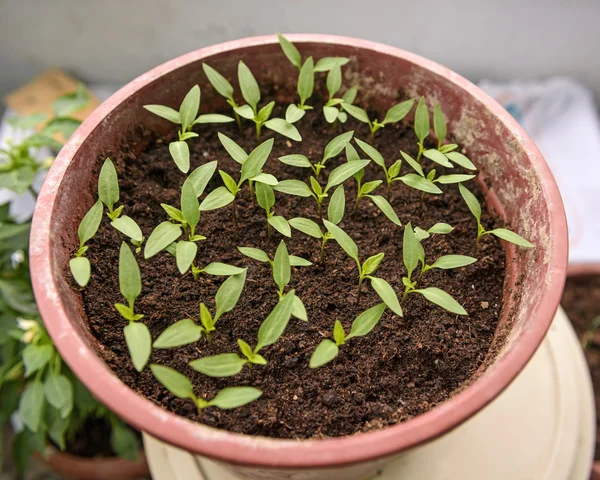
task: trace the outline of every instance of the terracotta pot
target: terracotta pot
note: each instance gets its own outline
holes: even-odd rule
[[[138,461],[134,461],[122,458],[115,457],[89,458],[77,456],[68,453],[55,450],[45,457],[38,454],[37,457],[56,473],[65,478],[76,480],[132,480],[142,478],[148,478],[150,474],[144,451],[140,451],[140,455]]]
[[[517,249],[507,244],[507,273],[504,293],[505,303],[491,352],[475,377],[448,401],[420,416],[382,430],[345,437],[320,440],[293,441],[241,435],[207,427],[168,412],[121,383],[97,354],[93,337],[88,332],[78,294],[69,286],[68,261],[77,244],[77,226],[96,198],[96,181],[101,162],[108,152],[117,152],[132,128],[141,125],[160,133],[172,130],[172,126],[141,108],[144,104],[155,103],[176,106],[193,84],[201,84],[203,112],[226,105],[208,84],[200,65],[204,60],[233,81],[239,59],[248,64],[261,84],[267,80],[287,85],[294,83],[298,73],[283,56],[275,36],[259,37],[225,43],[193,52],[161,65],[128,84],[100,106],[75,133],[55,161],[38,199],[33,223],[30,248],[33,285],[40,312],[58,349],[76,374],[97,397],[129,423],[170,444],[229,465],[243,479],[294,479],[362,480],[395,455],[436,438],[459,425],[492,401],[520,372],[542,341],[557,309],[565,281],[567,258],[566,220],[559,192],[549,169],[538,149],[516,122],[499,104],[461,76],[428,60],[396,48],[352,38],[310,34],[288,36],[305,56],[351,56],[356,74],[349,80],[363,84],[361,91],[383,107],[389,107],[399,89],[414,97],[425,95],[431,105],[439,99],[450,122],[449,129],[480,167],[479,180],[485,189],[489,204],[509,221],[512,226],[536,245],[534,250]]]
[[[573,278],[577,278],[593,276],[600,276],[600,263],[585,263],[581,264],[568,265],[567,273],[568,277]],[[594,461],[593,465],[592,470],[591,480],[600,480],[600,461]]]

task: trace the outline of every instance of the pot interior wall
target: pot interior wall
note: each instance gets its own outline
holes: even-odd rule
[[[446,75],[442,76],[423,69],[408,61],[381,52],[338,44],[298,43],[301,54],[320,58],[324,56],[348,56],[353,60],[347,69],[344,85],[360,84],[361,99],[386,108],[400,98],[426,96],[430,108],[439,100],[449,121],[449,130],[461,146],[466,147],[470,156],[481,171],[480,179],[494,208],[506,218],[513,228],[538,246],[532,255],[509,247],[502,317],[493,345],[485,365],[489,371],[510,342],[518,337],[528,318],[534,316],[543,291],[539,287],[547,276],[550,258],[549,233],[550,227],[548,205],[530,160],[508,128],[481,103],[449,80],[456,74],[448,70]],[[207,81],[200,60],[190,64],[182,65],[163,76],[158,76],[114,109],[83,142],[66,171],[54,208],[51,238],[53,243],[51,249],[56,281],[71,317],[90,344],[97,345],[85,326],[80,299],[70,286],[66,264],[77,243],[77,227],[82,217],[95,200],[97,176],[103,159],[118,152],[133,130],[141,125],[150,131],[167,132],[174,126],[141,108],[146,104],[161,104],[177,107],[185,94],[197,82],[202,90],[201,113],[207,113],[216,108],[227,108],[225,101],[217,95]],[[223,52],[203,59],[223,74],[237,87],[237,62],[242,60],[249,66],[261,84],[268,82],[294,87],[298,71],[289,64],[276,43]],[[74,189],[79,195],[66,195]]]

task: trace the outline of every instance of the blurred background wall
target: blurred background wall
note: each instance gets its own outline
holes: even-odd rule
[[[332,33],[360,37],[397,46],[436,60],[475,81],[485,77],[497,80],[514,78],[527,79],[559,74],[572,75],[600,93],[600,0],[423,0],[411,2],[398,0],[375,1],[371,0],[253,0],[0,0],[0,97],[48,67],[59,66],[87,81],[121,85],[152,67],[185,52],[225,40],[276,32]]]

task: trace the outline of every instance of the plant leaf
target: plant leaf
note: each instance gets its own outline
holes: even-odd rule
[[[119,280],[120,290],[122,294],[128,301],[132,305],[137,297],[140,295],[142,286],[141,281],[140,270],[134,255],[128,245],[123,241],[120,248],[119,261]]]
[[[148,259],[155,255],[172,243],[176,241],[181,235],[181,227],[168,221],[166,221],[159,224],[153,231],[146,242],[144,250],[144,258]]]
[[[177,242],[176,251],[176,261],[178,269],[182,275],[186,273],[192,264],[196,256],[198,248],[197,244],[193,242],[189,241],[182,241]]]
[[[425,98],[422,96],[420,99],[415,112],[414,126],[415,134],[422,145],[425,139],[429,134],[430,130],[430,126],[429,113],[425,102]]]
[[[242,165],[248,157],[248,154],[234,141],[223,133],[218,132],[218,137],[221,143],[233,160]]]
[[[425,177],[425,175],[422,168],[420,164],[409,155],[402,151],[400,151],[401,154],[404,159],[421,177]]]
[[[346,146],[345,148],[345,152],[346,158],[348,162],[355,161],[360,161],[361,159],[355,147],[349,142]]]
[[[534,245],[521,236],[514,232],[507,229],[501,228],[496,229],[485,232],[491,234],[497,236],[497,237],[509,242],[525,248],[533,248]]]
[[[297,89],[302,105],[312,96],[314,88],[314,62],[312,57],[308,57],[305,61],[300,71],[298,79]]]
[[[302,301],[298,296],[294,296],[294,302],[292,310],[292,315],[299,320],[307,322],[308,320],[308,315],[305,307]]]
[[[334,68],[344,66],[349,62],[349,58],[341,57],[325,57],[318,60],[315,66],[315,72],[323,72],[328,71]]]
[[[169,151],[175,163],[181,172],[185,173],[189,172],[190,165],[190,156],[189,147],[186,142],[182,141],[177,141],[169,143]]]
[[[235,121],[235,119],[229,116],[221,114],[202,114],[197,117],[192,124],[208,124],[225,123],[229,123]]]
[[[452,174],[450,175],[443,175],[434,180],[438,183],[443,184],[448,184],[461,183],[475,178],[475,175],[461,174]]]
[[[451,161],[469,170],[477,170],[477,167],[464,155],[458,152],[449,152],[444,155]]]
[[[256,118],[257,122],[262,123],[267,121],[265,120],[268,120],[272,113],[275,103],[276,102],[272,101],[266,105],[259,110],[256,116]]]
[[[306,111],[300,108],[296,104],[291,104],[287,107],[285,115],[285,119],[288,123],[292,124],[298,121],[306,115]]]
[[[399,103],[392,107],[388,110],[385,117],[383,121],[383,125],[399,122],[401,120],[409,113],[412,108],[414,104],[414,98],[406,101]]]
[[[238,65],[238,79],[243,98],[251,107],[256,113],[257,105],[261,98],[260,90],[257,81],[250,70],[243,61],[240,61]]]
[[[33,432],[37,432],[41,424],[44,411],[44,389],[40,381],[35,381],[27,384],[20,399],[19,408],[19,414],[22,421],[29,430]]]
[[[294,299],[295,295],[293,290],[284,296],[267,317],[260,326],[258,334],[258,343],[253,353],[258,353],[260,349],[273,344],[279,339],[285,330],[289,322],[293,309],[295,301]]]
[[[48,344],[45,345],[29,344],[23,349],[22,357],[25,370],[24,374],[27,379],[31,374],[36,372],[50,361],[55,351],[53,346]]]
[[[384,257],[384,253],[380,253],[370,257],[363,263],[362,268],[362,273],[364,276],[373,274],[380,264]]]
[[[48,402],[56,409],[67,414],[71,412],[73,404],[73,387],[71,382],[65,375],[53,373],[50,369],[43,386],[45,396]],[[64,418],[66,415],[60,414]]]
[[[403,176],[397,178],[401,181],[412,188],[428,193],[435,194],[439,194],[443,193],[441,189],[435,185],[432,181],[426,178],[420,176],[416,174],[407,174]]]
[[[235,197],[232,193],[228,191],[226,187],[222,186],[217,188],[208,194],[200,204],[200,211],[208,211],[218,209],[223,207],[233,202]]]
[[[323,220],[324,225],[338,243],[346,253],[350,257],[358,263],[359,263],[358,248],[356,244],[349,235],[345,232],[339,227],[332,223],[327,220]]]
[[[447,134],[447,125],[441,108],[438,103],[435,104],[433,115],[434,131],[438,140],[438,149],[442,144]]]
[[[292,124],[283,119],[279,118],[274,118],[267,121],[264,125],[265,127],[278,133],[295,141],[301,141],[302,138],[296,127]]]
[[[242,273],[230,276],[226,279],[218,290],[215,297],[216,309],[216,313],[213,320],[214,325],[222,315],[232,310],[236,306],[244,287],[246,279],[247,269],[244,269]]]
[[[88,283],[90,279],[91,275],[91,265],[89,260],[85,257],[75,257],[70,260],[69,264],[71,272],[75,280],[80,287],[85,287]]]
[[[213,68],[204,62],[202,65],[204,71],[209,81],[215,90],[222,96],[227,99],[233,98],[234,89],[231,84],[226,78]]]
[[[403,262],[407,270],[407,275],[409,279],[412,277],[412,273],[418,265],[422,250],[422,247],[416,237],[410,222],[405,227],[403,237]]]
[[[306,183],[299,180],[283,180],[273,187],[275,191],[287,194],[292,195],[303,197],[308,197],[312,196],[312,192]]]
[[[459,191],[471,213],[476,219],[479,225],[481,217],[481,207],[479,202],[475,196],[461,183],[458,184]]]
[[[235,107],[233,108],[234,112],[238,114],[238,115],[242,117],[250,120],[254,120],[256,118],[255,115],[254,111],[250,105],[241,105],[243,106]]]
[[[291,238],[291,229],[289,224],[286,219],[282,216],[273,216],[268,219],[268,223],[273,227],[280,233],[286,237]]]
[[[152,340],[150,332],[147,326],[140,322],[130,322],[124,329],[125,339],[128,347],[132,362],[138,372],[142,371],[150,358],[152,347]]]
[[[323,112],[326,120],[329,123],[333,123],[337,120],[340,113],[337,108],[325,105],[323,108]]]
[[[278,184],[278,181],[276,177],[270,174],[264,173],[260,173],[260,174],[252,178],[251,180],[257,183],[262,183],[270,186],[274,186]]]
[[[427,232],[433,234],[448,234],[455,228],[446,223],[437,223],[427,230]]]
[[[78,235],[80,242],[80,247],[82,246],[96,234],[102,219],[103,209],[103,204],[101,200],[97,200],[94,204],[88,211],[83,218],[78,228]]]
[[[240,252],[244,255],[250,258],[266,263],[270,263],[270,259],[266,253],[262,250],[257,248],[247,247],[237,247]]]
[[[466,266],[471,264],[477,261],[477,259],[470,256],[460,255],[445,255],[438,258],[429,268],[452,269]]]
[[[141,230],[137,223],[130,217],[126,215],[122,215],[111,222],[111,226],[122,233],[126,235],[133,240],[140,243],[143,239],[143,235]]]
[[[322,162],[324,164],[327,160],[339,155],[346,146],[350,141],[354,135],[354,131],[349,131],[337,136],[330,141],[326,146],[324,150]]]
[[[203,329],[191,319],[187,318],[176,322],[165,329],[153,343],[153,348],[163,349],[166,348],[172,348],[190,344],[200,340]]]
[[[330,340],[326,339],[321,341],[321,342],[313,352],[310,359],[309,363],[309,367],[312,369],[318,368],[330,362],[338,356],[339,350],[338,346]]]
[[[318,239],[321,239],[323,235],[320,228],[317,223],[309,219],[301,217],[297,217],[289,220],[288,222],[292,227],[308,235]],[[331,216],[329,213],[328,215],[331,222]]]
[[[343,183],[336,188],[336,189],[330,199],[328,209],[328,218],[330,222],[336,225],[340,223],[344,216],[345,210],[345,195]]]
[[[327,76],[326,80],[326,84],[329,96],[329,99],[332,99],[337,92],[338,92],[341,87],[342,83],[342,78],[341,67],[337,66],[330,69]]]
[[[334,325],[333,334],[334,339],[336,343],[336,345],[341,345],[344,343],[345,339],[345,332],[343,326],[339,320],[336,320]]]
[[[256,183],[256,195],[257,201],[260,207],[264,209],[269,214],[275,203],[275,196],[272,187],[266,184],[262,183]]]
[[[242,371],[243,367],[247,364],[247,360],[239,357],[236,353],[225,353],[202,358],[192,361],[189,365],[195,370],[207,376],[221,378],[234,376]]]
[[[453,298],[448,293],[438,288],[431,287],[423,289],[413,290],[421,294],[429,301],[439,306],[452,313],[459,315],[468,315],[462,306]]]
[[[300,257],[293,255],[289,255],[290,263],[291,266],[298,267],[311,266],[312,262],[309,261],[301,257]]]
[[[285,242],[282,240],[279,244],[275,254],[273,265],[273,277],[276,284],[278,285],[280,292],[283,292],[285,288],[289,283],[291,278],[291,269],[288,251]]]
[[[383,182],[382,180],[377,180],[373,181],[367,182],[361,186],[360,193],[361,196],[367,195],[369,194],[379,187]]]
[[[288,40],[284,36],[279,33],[277,33],[280,45],[283,52],[290,62],[293,65],[299,69],[302,67],[301,56],[297,48]]]
[[[218,163],[217,161],[211,161],[211,162],[204,164],[197,168],[189,175],[188,180],[193,184],[195,192],[197,197],[201,196],[209,182],[213,176],[216,170]]]
[[[256,400],[262,395],[262,391],[253,387],[247,387],[237,386],[235,387],[227,387],[221,390],[212,400],[208,402],[208,406],[212,406],[223,409],[229,409],[241,407]]]
[[[164,366],[155,364],[151,364],[150,369],[157,380],[169,391],[178,398],[195,400],[196,398],[191,381],[186,376],[171,368]]]
[[[80,83],[75,91],[68,93],[57,98],[52,105],[52,110],[55,117],[65,117],[83,109],[90,103],[90,96],[84,85]]]
[[[99,174],[98,185],[98,194],[101,201],[112,211],[115,204],[119,201],[120,193],[117,173],[113,163],[108,157],[104,163]]]
[[[159,116],[175,124],[180,124],[181,122],[178,110],[165,106],[159,105],[144,105],[143,108],[158,116]]]
[[[363,141],[357,138],[354,139],[363,152],[369,156],[376,164],[385,169],[385,161],[383,157],[380,152],[370,145]]]
[[[352,87],[346,91],[342,97],[343,103],[351,105],[355,101],[358,91],[358,87],[354,86],[356,87]]]
[[[381,303],[363,312],[353,321],[351,330],[346,339],[347,340],[356,337],[365,335],[372,331],[379,321],[386,308],[385,303]]]
[[[374,290],[389,309],[396,314],[402,317],[403,313],[401,306],[396,293],[387,281],[381,278],[375,277],[370,277],[371,285]]]
[[[284,156],[278,158],[283,163],[292,166],[303,168],[311,168],[312,165],[309,159],[305,155],[297,154],[293,154]]]
[[[434,162],[447,168],[453,168],[453,166],[444,154],[435,149],[428,149],[423,152],[423,155]]]
[[[369,118],[365,110],[359,107],[352,105],[348,103],[342,103],[341,105],[344,110],[350,115],[361,122],[369,124],[370,122]]]
[[[192,125],[196,117],[197,117],[200,105],[200,97],[201,93],[198,85],[194,85],[186,95],[180,106],[179,114],[183,132],[187,131],[188,127]]]
[[[324,190],[326,192],[332,187],[336,186],[342,183],[356,173],[361,170],[370,163],[370,160],[362,160],[358,161],[348,162],[340,165],[333,170],[331,172],[329,175],[327,185]]]
[[[261,171],[267,160],[272,150],[274,142],[273,138],[262,143],[252,151],[242,165],[241,172],[241,176],[239,184],[250,178],[257,176]]]
[[[213,262],[208,265],[202,269],[204,273],[216,276],[229,276],[241,274],[245,273],[246,269],[223,263],[219,262]]]
[[[369,195],[369,197],[388,219],[398,226],[401,226],[401,223],[398,217],[390,203],[383,196],[375,195]]]
[[[191,228],[192,231],[194,231],[200,219],[199,203],[193,183],[188,178],[183,182],[181,193],[181,209],[184,219]]]

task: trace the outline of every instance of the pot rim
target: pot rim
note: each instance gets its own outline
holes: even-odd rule
[[[434,439],[451,430],[475,414],[502,392],[525,366],[544,338],[560,302],[566,272],[568,247],[566,219],[560,193],[549,168],[538,149],[512,116],[498,103],[469,81],[447,68],[424,58],[400,49],[374,42],[348,37],[318,34],[291,34],[286,37],[296,43],[320,43],[344,45],[396,57],[443,77],[479,101],[510,130],[531,160],[533,168],[539,178],[550,213],[549,251],[551,256],[547,276],[540,284],[544,288],[534,322],[515,338],[514,347],[506,351],[493,366],[493,374],[483,375],[462,391],[428,412],[403,422],[380,430],[336,438],[300,440],[277,439],[233,433],[196,423],[167,411],[123,384],[89,345],[77,329],[73,329],[58,286],[54,281],[50,247],[50,221],[54,210],[56,194],[70,161],[91,132],[100,127],[105,117],[120,104],[157,79],[188,64],[219,53],[277,43],[276,35],[261,36],[226,42],[191,52],[160,65],[127,84],[102,104],[84,121],[58,155],[45,181],[37,202],[31,232],[30,261],[32,282],[39,309],[49,332],[61,354],[75,373],[100,400],[130,424],[170,444],[194,453],[229,463],[243,466],[295,469],[324,468],[364,462],[392,455]]]

